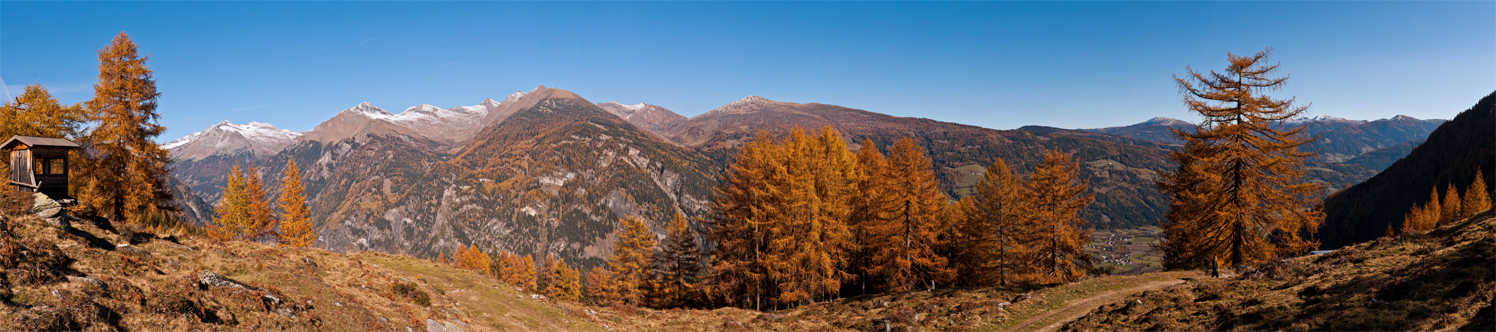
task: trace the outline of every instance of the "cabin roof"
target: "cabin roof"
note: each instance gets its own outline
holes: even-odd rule
[[[12,149],[17,144],[25,144],[32,147],[57,147],[73,149],[81,147],[79,145],[71,141],[65,139],[16,135],[7,140],[3,144],[3,149],[8,150]]]

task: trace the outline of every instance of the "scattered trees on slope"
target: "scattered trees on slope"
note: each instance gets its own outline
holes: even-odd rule
[[[1432,189],[1427,203],[1423,205],[1415,205],[1406,215],[1401,229],[1401,233],[1420,232],[1431,230],[1457,220],[1461,220],[1490,209],[1492,205],[1490,195],[1485,186],[1483,174],[1478,170],[1475,178],[1462,195],[1455,187],[1453,183],[1447,186],[1444,196],[1441,200],[1437,189]]]

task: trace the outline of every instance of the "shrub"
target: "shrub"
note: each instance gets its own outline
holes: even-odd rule
[[[408,282],[406,283],[397,283],[392,286],[392,291],[397,295],[412,301],[412,303],[422,306],[430,306],[431,302],[428,294],[419,290],[414,282]]]

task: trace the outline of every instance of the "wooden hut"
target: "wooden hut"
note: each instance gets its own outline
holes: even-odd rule
[[[69,151],[80,147],[75,143],[66,139],[25,136],[16,135],[10,138],[3,144],[3,148],[11,152],[10,165],[10,184],[16,186],[17,190],[25,192],[40,192],[54,199],[70,199],[68,184],[68,167],[67,156]]]

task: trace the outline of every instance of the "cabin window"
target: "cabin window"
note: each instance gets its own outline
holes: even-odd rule
[[[66,159],[64,158],[60,158],[56,159],[49,159],[48,161],[49,165],[47,174],[56,175],[66,175],[67,168]]]
[[[34,170],[35,174],[46,175],[66,175],[66,159],[57,158],[59,159],[36,159],[36,164]]]

